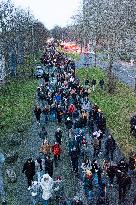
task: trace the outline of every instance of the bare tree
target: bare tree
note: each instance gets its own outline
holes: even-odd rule
[[[0,4],[0,46],[1,52],[5,59],[6,65],[6,70],[7,74],[10,73],[13,75],[16,75],[17,70],[17,65],[21,63],[25,63],[25,57],[33,55],[37,52],[42,49],[48,36],[49,36],[49,32],[44,26],[44,25],[36,20],[29,10],[20,9],[15,7],[10,0],[3,0]],[[34,58],[33,56],[33,60],[34,62]]]

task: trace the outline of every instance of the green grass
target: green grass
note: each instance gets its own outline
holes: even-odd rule
[[[69,57],[74,60],[80,60],[80,54],[75,52],[69,51],[65,51],[67,50],[62,49],[59,47],[56,49],[60,52],[63,52]]]
[[[131,151],[135,151],[136,153],[136,141],[135,137],[130,135],[130,127],[129,122],[131,115],[133,115],[136,111],[136,98],[132,90],[130,90],[127,86],[120,82],[116,82],[116,88],[115,93],[111,95],[107,91],[107,87],[103,92],[98,85],[94,93],[93,90],[90,95],[90,98],[93,103],[97,103],[103,112],[106,117],[107,121],[107,126],[110,128],[111,132],[126,156],[128,156]],[[87,76],[89,76],[89,79],[93,79],[94,77],[97,81],[97,85],[101,78],[103,78],[107,84],[107,78],[104,72],[98,68],[92,68],[88,69],[81,69],[77,71],[77,75],[81,80],[82,84]]]
[[[75,52],[67,52],[69,51],[65,52],[65,54],[69,57],[70,57],[75,60],[80,60],[80,54]]]
[[[13,80],[9,82],[9,85],[4,86],[0,91],[0,113],[1,117],[0,119],[1,137],[3,137],[8,133],[10,133],[16,130],[18,126],[23,126],[21,125],[27,123],[31,122],[32,110],[32,106],[34,102],[36,88],[37,86],[37,80],[33,79],[29,79],[25,80]]]

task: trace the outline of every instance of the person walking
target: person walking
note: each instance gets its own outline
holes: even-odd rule
[[[56,143],[52,146],[52,152],[54,156],[54,159],[55,167],[57,167],[57,163],[59,159],[60,161],[60,156],[61,150],[60,146],[58,142],[54,142]]]
[[[46,139],[48,135],[48,133],[45,127],[43,126],[39,133],[39,137],[43,140],[43,144]]]
[[[62,130],[59,128],[58,127],[55,133],[55,136],[56,142],[60,144],[61,146],[62,134],[63,133]]]
[[[87,197],[88,201],[88,204],[91,204],[93,200],[93,176],[91,171],[89,170],[87,170],[85,175],[84,179],[83,183],[84,181],[84,187],[85,193]]]
[[[92,81],[92,86],[93,92],[95,90],[96,82],[96,80],[94,78]]]
[[[46,156],[45,159],[45,174],[48,173],[51,178],[53,175],[53,160],[49,157],[51,156]]]
[[[63,111],[60,105],[58,105],[57,110],[57,117],[58,123],[61,123],[62,122],[63,112]]]
[[[49,106],[45,106],[43,110],[43,112],[46,125],[47,124],[49,120],[49,113],[50,111]]]
[[[113,161],[113,154],[116,148],[116,144],[115,141],[111,135],[109,135],[108,138],[105,143],[106,156],[108,160],[112,159],[110,160]]]
[[[40,117],[42,112],[40,107],[37,105],[36,104],[34,111],[35,116],[37,121],[37,124],[41,125],[40,124]]]
[[[104,89],[104,80],[102,78],[99,82],[99,85],[102,90]]]
[[[71,160],[74,174],[75,173],[78,173],[78,152],[75,146],[71,151],[70,156],[71,156]]]
[[[40,152],[41,152],[46,156],[51,154],[51,149],[52,147],[49,143],[47,139],[46,140],[45,138],[44,143],[43,142],[40,148]]]
[[[125,198],[128,190],[130,189],[132,181],[131,182],[131,178],[132,177],[128,176],[129,175],[125,173],[120,171],[121,170],[116,171],[118,172],[118,178],[119,192],[119,202],[125,201],[124,200]]]
[[[93,157],[93,158],[98,157],[100,149],[100,142],[98,138],[96,137],[94,137],[93,142],[92,142],[94,150]]]
[[[111,164],[107,170],[107,174],[109,178],[109,183],[112,188],[114,180],[114,179],[116,175],[117,168],[117,164],[113,163],[111,163]]]
[[[32,184],[33,178],[35,174],[35,162],[31,159],[33,158],[29,158],[24,164],[22,172],[23,174],[24,172],[26,176],[28,181],[28,190],[30,190]]]
[[[38,181],[34,181],[33,180],[32,185],[30,189],[31,195],[31,201],[32,205],[36,205],[39,200],[39,193],[40,183],[39,185]]]
[[[39,156],[35,161],[35,167],[38,180],[38,184],[40,181],[41,177],[43,173],[42,174],[43,171],[44,159],[41,159]]]
[[[41,205],[48,205],[49,200],[52,196],[53,188],[53,179],[48,175],[50,174],[44,174],[41,180],[41,183],[40,183],[43,193],[42,194],[43,204]]]

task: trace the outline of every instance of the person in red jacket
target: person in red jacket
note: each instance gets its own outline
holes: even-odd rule
[[[71,116],[71,118],[76,109],[74,104],[70,104],[68,108],[68,111]]]
[[[60,160],[60,156],[61,150],[60,146],[58,142],[54,142],[56,143],[52,146],[52,152],[54,156],[54,159],[55,167],[57,167],[57,161]]]

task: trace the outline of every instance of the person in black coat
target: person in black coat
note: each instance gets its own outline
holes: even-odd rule
[[[66,127],[68,130],[68,134],[69,132],[72,128],[73,124],[72,119],[71,121],[70,117],[68,117],[65,122]]]
[[[78,152],[76,148],[75,147],[71,150],[70,157],[71,155],[71,159],[73,170],[76,174],[78,171]]]
[[[116,148],[116,144],[114,138],[110,135],[109,134],[108,138],[105,143],[106,156],[108,159],[108,160],[112,159],[110,160],[113,161],[113,154]]]
[[[135,163],[136,155],[136,154],[132,154],[129,158],[128,166],[129,168],[129,174],[132,175],[134,174],[134,171],[136,167],[136,161]]]
[[[36,105],[34,111],[34,113],[38,124],[39,123],[40,125],[40,117],[42,112],[40,107]]]
[[[126,173],[120,171],[120,170],[116,171],[118,172],[118,177],[117,175],[118,180],[119,190],[119,199],[120,203],[122,200],[123,202],[125,198],[128,190],[130,189],[132,181],[131,182],[131,177],[126,174]]]
[[[29,158],[24,164],[23,168],[22,173],[25,173],[26,176],[28,181],[28,188],[29,190],[32,184],[33,178],[35,174],[35,162],[31,160],[33,159],[31,158]]]
[[[98,109],[98,111],[96,115],[96,120],[97,128],[104,132],[105,132],[106,126],[106,119],[100,109]]]
[[[39,136],[43,141],[44,142],[48,135],[48,133],[45,127],[43,126],[41,131],[39,132]]]
[[[55,133],[55,136],[56,142],[60,144],[61,145],[62,134],[62,130],[59,128],[58,127]]]
[[[58,105],[57,110],[57,117],[58,123],[61,123],[62,121],[63,115],[63,111],[61,107],[59,106],[61,105]]]
[[[113,185],[114,180],[116,173],[117,169],[117,165],[116,164],[112,164],[108,167],[110,168],[107,168],[107,174],[109,178],[110,184],[112,187]]]
[[[104,80],[102,78],[99,82],[99,85],[102,90],[104,87]]]
[[[53,175],[53,161],[50,157],[50,156],[47,155],[45,158],[45,174],[48,173],[51,178]]]
[[[121,159],[118,164],[117,166],[118,170],[122,171],[120,172],[128,173],[128,163],[124,160],[126,159]]]

